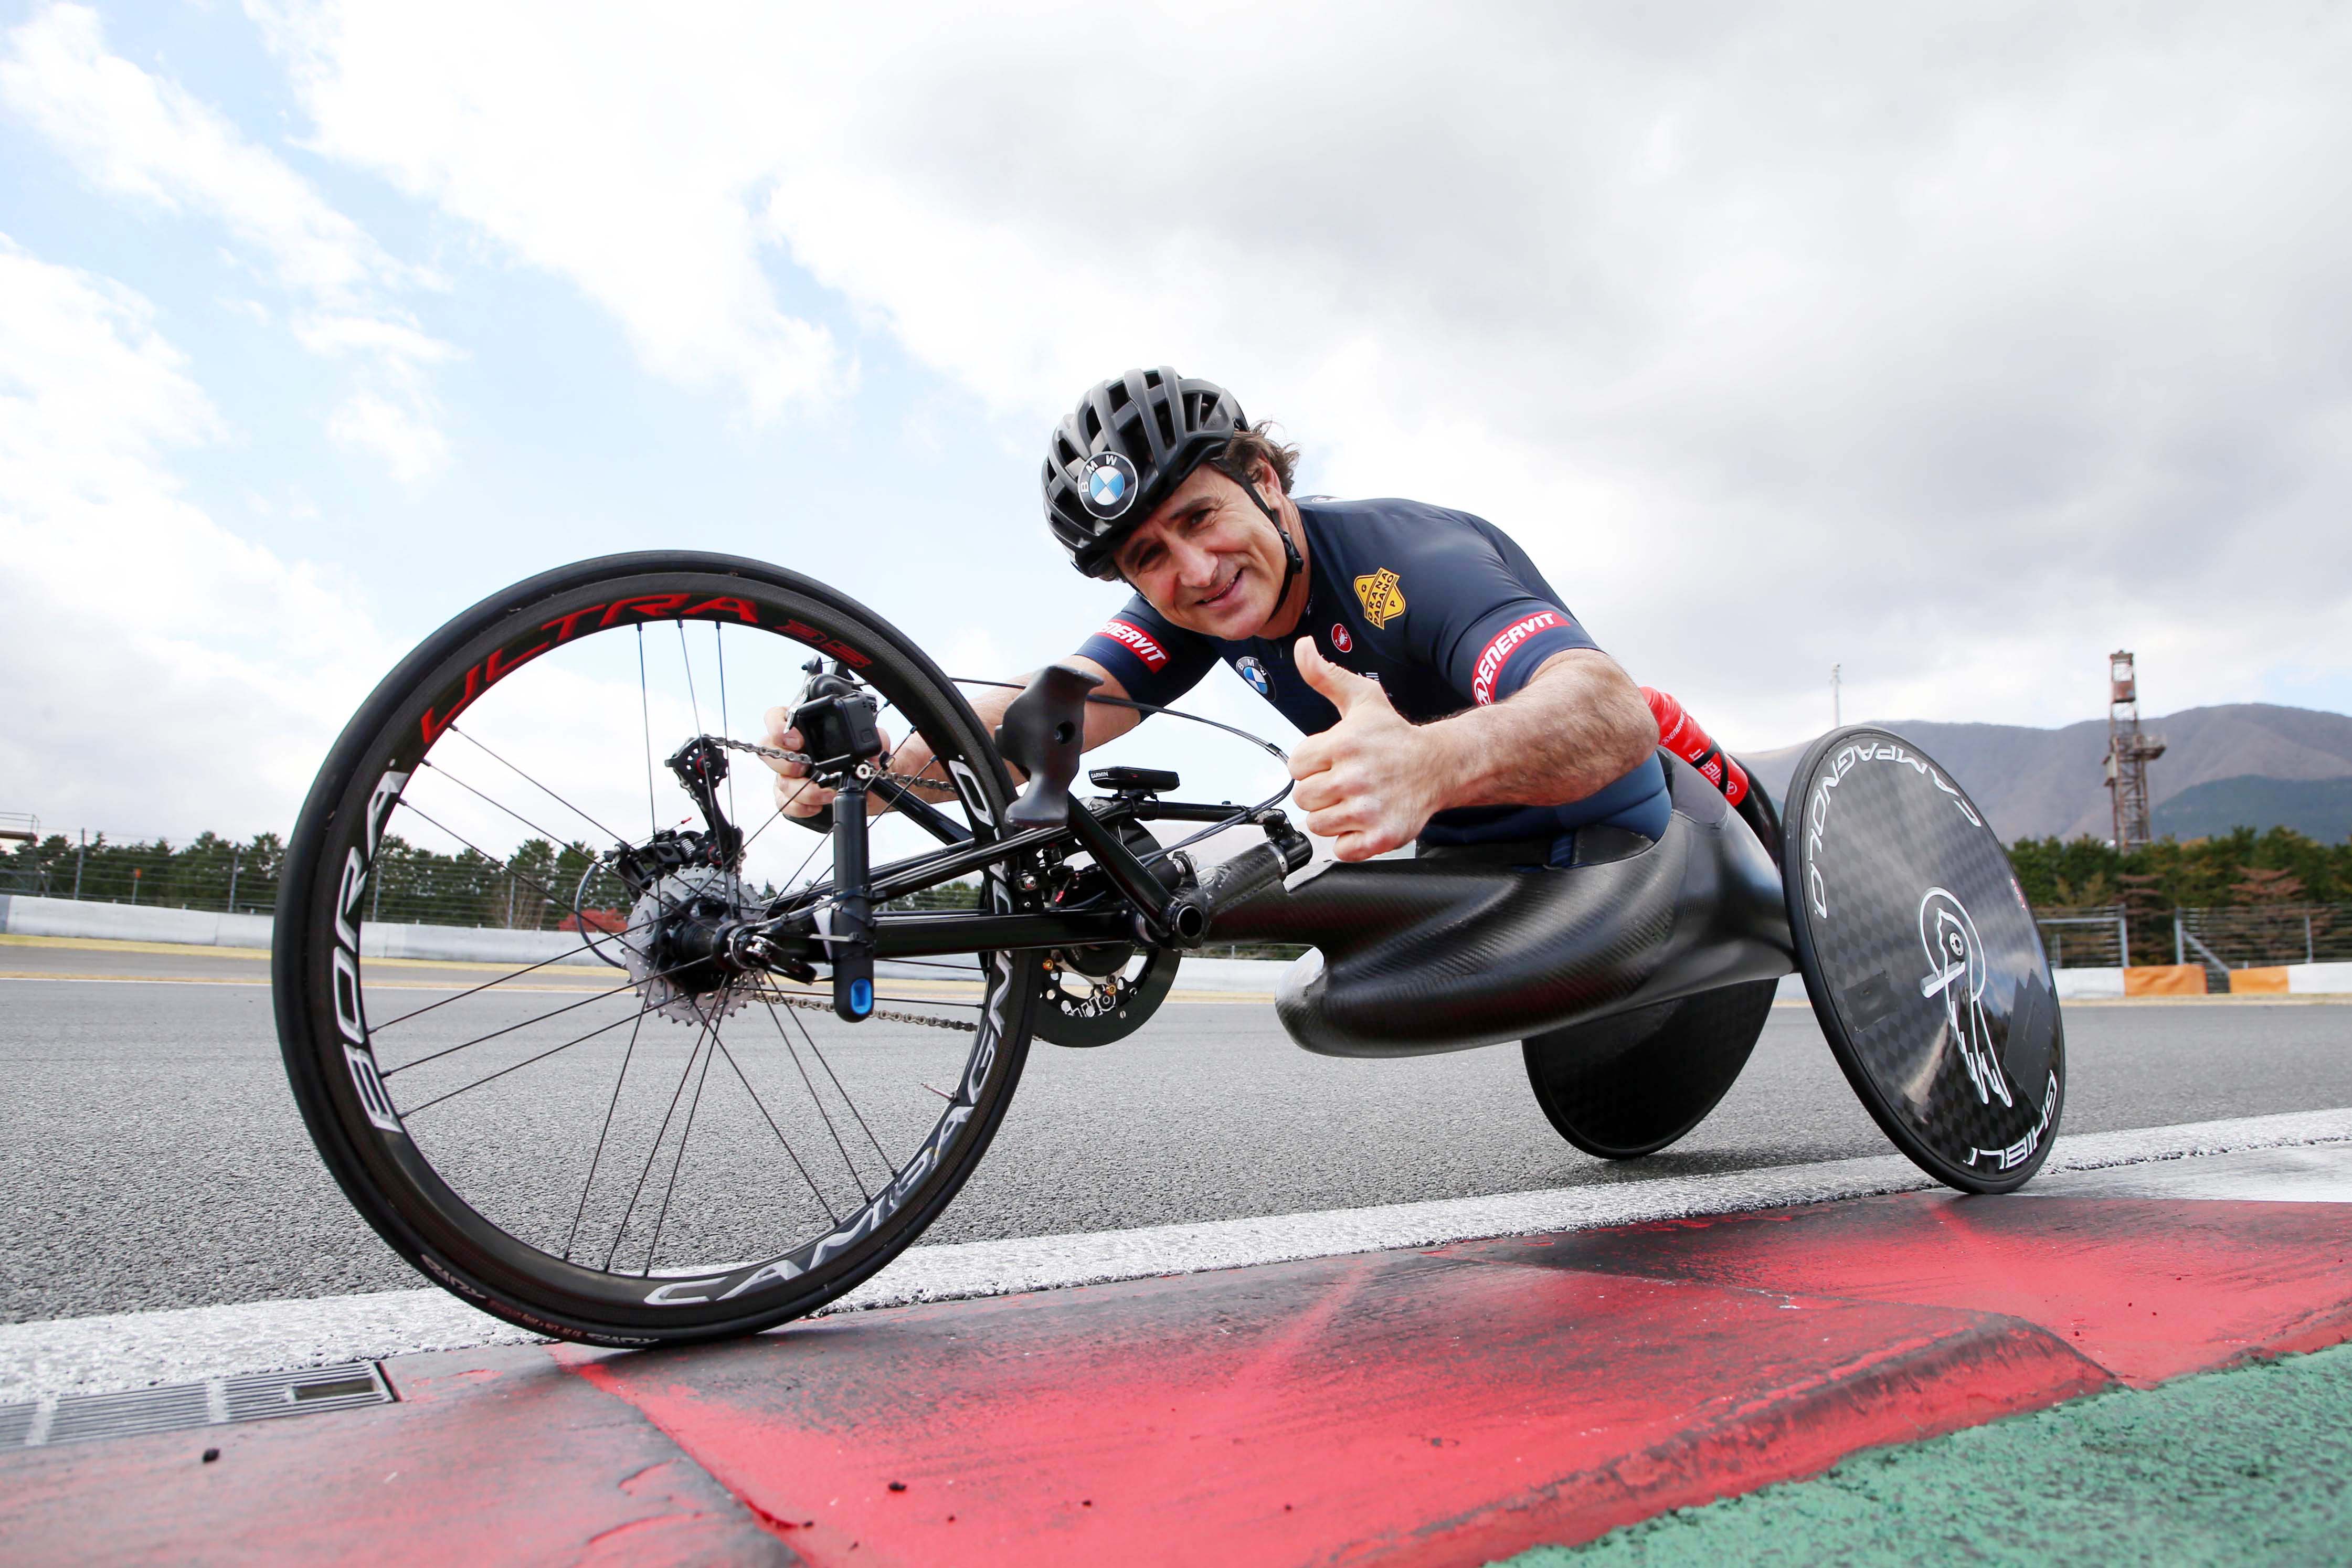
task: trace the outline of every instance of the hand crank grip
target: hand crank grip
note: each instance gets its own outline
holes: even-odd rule
[[[1178,941],[1188,945],[1202,941],[1220,912],[1234,908],[1282,880],[1288,873],[1307,864],[1312,853],[1308,839],[1294,831],[1280,839],[1254,847],[1202,872],[1196,886],[1171,901],[1164,919],[1169,931]]]
[[[1069,786],[1076,776],[1084,746],[1085,706],[1087,694],[1102,682],[1100,678],[1066,666],[1051,665],[1039,673],[1006,710],[994,741],[1003,759],[1027,774],[1027,785],[1005,815],[1006,825],[1017,829],[1065,826],[1069,818]]]

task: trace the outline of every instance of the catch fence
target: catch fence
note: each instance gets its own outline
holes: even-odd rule
[[[388,840],[366,892],[368,921],[509,930],[569,930],[582,922],[617,930],[632,901],[625,885],[582,847],[530,843],[502,862],[469,851],[455,856],[435,855]],[[0,892],[131,905],[265,915],[274,911],[284,850],[274,834],[238,844],[208,834],[175,849],[161,839],[142,843],[48,834],[30,843],[12,832],[0,849]],[[2198,963],[2214,970],[2352,960],[2352,904],[2222,906],[2134,912],[2121,906],[2038,908],[2034,921],[2054,968],[2105,968],[2134,963]],[[967,881],[906,900],[907,907],[971,907],[978,887]],[[1244,943],[1213,955],[1289,957],[1302,949]]]
[[[579,850],[541,847],[502,863],[470,852],[454,858],[391,848],[379,858],[365,898],[368,921],[510,930],[572,929],[575,903],[591,924],[618,927],[631,900],[620,880]],[[52,838],[0,858],[0,891],[80,901],[266,916],[274,913],[284,852],[274,835],[240,844],[206,837],[175,849],[162,840],[145,843]]]
[[[581,847],[531,844],[502,862],[468,851],[454,857],[418,851],[389,839],[373,868],[362,910],[366,921],[520,931],[621,930],[634,900],[621,879]],[[273,835],[243,845],[205,837],[175,850],[163,842],[118,844],[94,837],[86,843],[57,837],[0,858],[0,891],[89,902],[268,916],[274,912],[283,851]],[[979,897],[976,879],[926,891],[888,907],[971,908]],[[754,887],[754,898],[772,897],[775,889]]]
[[[2352,905],[2280,905],[2191,907],[2134,914],[2122,906],[2037,909],[2034,920],[2053,968],[2114,967],[2126,964],[2196,963],[2215,971],[2289,964],[2352,961]]]

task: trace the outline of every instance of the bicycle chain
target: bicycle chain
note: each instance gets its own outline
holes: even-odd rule
[[[878,1009],[867,1015],[868,1018],[908,1023],[948,1030],[977,1033],[978,1025],[974,1023]],[[832,1004],[813,998],[772,992],[761,992],[762,1000],[829,1015],[834,1011]]]
[[[710,736],[710,740],[724,748],[814,769],[817,760],[806,754],[719,736]],[[866,1016],[870,1018],[908,1024],[952,1031],[977,1033],[978,1024],[878,1008]],[[952,795],[958,795],[953,785],[946,782],[877,770],[876,778],[900,785]],[[762,998],[771,1003],[830,1015],[835,1010],[829,1002],[772,992],[761,992]]]
[[[721,736],[704,736],[722,748],[746,752],[765,758],[795,763],[814,770],[818,761],[809,755]],[[874,778],[900,785],[950,795],[957,794],[952,784],[943,781],[877,770]]]

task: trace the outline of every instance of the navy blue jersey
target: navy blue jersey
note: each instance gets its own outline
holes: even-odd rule
[[[1318,499],[1297,502],[1307,542],[1310,594],[1298,627],[1288,637],[1223,641],[1174,626],[1139,595],[1076,650],[1111,672],[1137,701],[1173,703],[1223,661],[1304,732],[1318,733],[1338,722],[1337,710],[1297,672],[1289,651],[1297,636],[1311,636],[1323,658],[1380,682],[1398,712],[1420,723],[1511,697],[1557,651],[1597,647],[1523,550],[1496,526],[1469,514],[1402,500],[1343,501]],[[1654,757],[1594,795],[1565,806],[1463,808],[1438,814],[1422,837],[1429,845],[1545,837],[1605,820],[1657,836],[1666,816],[1664,777]]]

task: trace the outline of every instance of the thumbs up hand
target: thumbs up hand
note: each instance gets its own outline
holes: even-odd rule
[[[1325,660],[1310,637],[1299,638],[1293,653],[1301,676],[1339,710],[1339,723],[1302,744],[1289,761],[1289,773],[1298,783],[1294,797],[1306,814],[1308,832],[1335,839],[1334,853],[1343,862],[1365,859],[1412,841],[1444,803],[1442,784],[1426,732],[1399,715],[1379,683]]]

